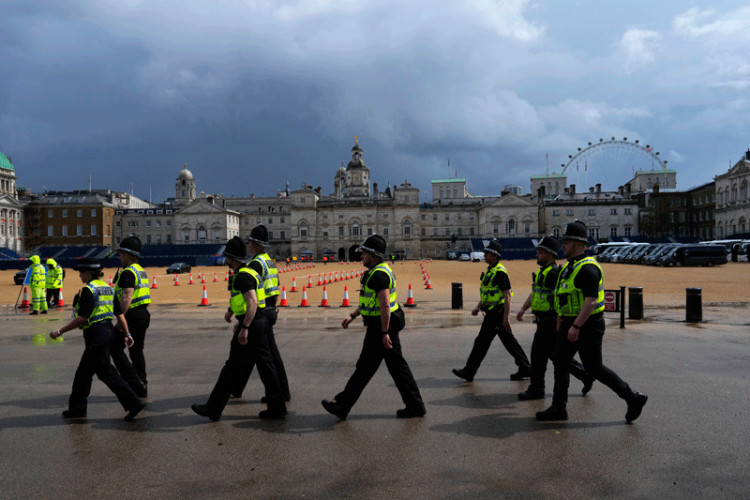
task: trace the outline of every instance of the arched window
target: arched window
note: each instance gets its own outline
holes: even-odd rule
[[[743,180],[740,186],[740,190],[739,194],[740,198],[739,197],[740,201],[745,202],[748,200],[748,182],[745,180]]]
[[[516,223],[514,219],[510,218],[506,224],[506,233],[509,234],[514,234],[516,231]]]
[[[730,201],[734,204],[737,200],[737,186],[735,183],[732,187],[731,192],[731,197]]]
[[[740,233],[744,233],[746,230],[746,221],[744,217],[741,217],[739,220],[739,231]]]
[[[359,225],[357,221],[354,221],[351,226],[351,236],[359,236],[360,234],[360,229]]]
[[[724,202],[724,195],[723,191],[719,190],[717,193],[717,204],[718,206],[722,206]]]
[[[203,226],[199,226],[197,230],[198,238],[199,242],[205,242],[207,237],[207,232],[205,227]]]
[[[402,231],[404,236],[408,236],[411,235],[411,221],[408,219],[404,219],[402,227]]]
[[[306,222],[302,220],[299,225],[299,234],[301,238],[307,238],[308,236],[308,226]]]

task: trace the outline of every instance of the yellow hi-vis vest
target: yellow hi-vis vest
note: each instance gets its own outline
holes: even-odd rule
[[[133,263],[133,264],[125,268],[119,276],[115,285],[115,290],[118,300],[122,301],[122,293],[123,289],[119,286],[119,282],[124,272],[129,271],[133,273],[135,278],[135,287],[130,305],[130,309],[142,306],[145,306],[151,303],[150,291],[147,274],[143,268],[137,263]]]
[[[376,292],[369,286],[369,282],[375,272],[382,272],[386,273],[389,279],[389,308],[391,313],[398,310],[399,306],[397,302],[396,281],[392,270],[386,262],[381,262],[372,268],[368,274],[367,278],[360,291],[359,302],[359,311],[364,316],[380,316],[380,302]]]
[[[247,273],[254,277],[256,281],[256,291],[258,304],[257,308],[261,309],[265,308],[265,293],[262,280],[259,274],[251,268],[242,267],[235,274],[232,279],[232,283],[230,291],[230,309],[235,316],[239,316],[245,314],[247,311],[247,301],[242,293],[236,290],[234,286],[234,281],[240,273]]]
[[[263,273],[261,276],[265,293],[265,297],[272,297],[280,294],[279,288],[278,271],[274,262],[266,252],[258,255],[252,260],[257,261],[262,265]]]
[[[553,307],[552,303],[554,302],[554,288],[550,288],[545,285],[548,276],[550,272],[557,269],[557,266],[553,263],[543,269],[540,269],[536,274],[532,289],[532,297],[531,308],[533,313],[540,313],[549,312]]]
[[[33,288],[40,288],[44,289],[46,284],[46,268],[40,263],[33,265],[31,274],[30,279],[30,286]]]
[[[62,267],[58,264],[52,259],[48,259],[48,265],[53,265],[52,269],[47,268],[46,284],[46,288],[51,289],[58,289],[62,288],[63,280],[63,272]]]
[[[482,306],[488,310],[492,310],[497,306],[505,303],[504,293],[496,286],[492,284],[494,278],[498,271],[501,271],[508,274],[506,268],[499,262],[487,271],[482,278],[480,286],[480,297]]]
[[[95,306],[87,322],[80,327],[85,330],[96,323],[106,320],[114,318],[114,308],[113,304],[114,296],[114,289],[100,279],[96,279],[89,282],[86,286],[93,294],[95,302]],[[77,302],[74,308],[77,316],[79,306]]]
[[[581,310],[584,302],[584,298],[581,290],[576,288],[574,283],[577,275],[585,265],[594,265],[600,270],[600,278],[597,297],[597,301],[591,314],[595,314],[604,311],[604,274],[602,269],[597,261],[592,257],[588,256],[572,264],[573,268],[568,277],[564,278],[566,268],[572,263],[567,262],[560,272],[557,282],[555,293],[555,310],[559,316],[577,316]]]

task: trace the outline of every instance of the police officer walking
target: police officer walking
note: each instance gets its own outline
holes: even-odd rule
[[[82,258],[74,269],[79,272],[81,281],[85,284],[74,301],[75,318],[60,329],[50,332],[50,338],[55,339],[67,332],[77,328],[82,328],[85,344],[85,349],[75,374],[68,407],[62,414],[64,418],[81,418],[87,415],[87,399],[90,393],[93,376],[96,375],[116,396],[127,413],[124,420],[131,421],[145,407],[110,362],[110,350],[114,333],[111,321],[117,314],[122,318],[120,307],[112,288],[100,279],[102,275],[102,266],[96,258]],[[123,341],[132,346],[132,337],[128,334]]]
[[[46,298],[46,272],[45,268],[41,263],[39,255],[33,255],[29,258],[32,264],[31,268],[30,285],[32,297],[32,310],[29,315],[48,314],[48,306]]]
[[[279,287],[278,271],[274,262],[267,253],[266,248],[270,246],[267,228],[261,224],[252,229],[249,239],[251,253],[253,257],[248,266],[259,274],[263,283],[265,294],[265,307],[263,311],[268,323],[268,337],[270,350],[276,367],[282,391],[285,401],[290,401],[290,394],[287,376],[275,339],[273,328],[277,320],[278,311],[277,301],[280,294]],[[237,379],[235,387],[232,391],[232,396],[240,398],[255,365],[251,363],[247,367],[245,372]],[[260,400],[265,403],[265,397]]]
[[[383,359],[406,407],[395,412],[398,418],[411,418],[424,416],[426,411],[421,395],[410,369],[402,354],[399,333],[406,325],[403,311],[397,302],[396,279],[390,266],[384,261],[386,257],[386,243],[383,237],[377,234],[368,237],[364,243],[358,250],[362,252],[362,263],[369,270],[362,276],[358,310],[342,321],[342,326],[345,330],[357,316],[362,315],[366,328],[366,332],[362,350],[353,373],[342,392],[336,395],[334,400],[322,400],[322,404],[326,411],[344,420],[381,364]]]
[[[532,341],[530,385],[527,390],[518,394],[520,400],[544,399],[545,395],[545,376],[548,359],[552,357],[556,336],[556,316],[554,308],[554,293],[560,268],[556,265],[556,260],[559,250],[559,241],[555,238],[548,236],[543,238],[536,248],[536,259],[540,269],[534,276],[531,293],[517,314],[517,320],[522,321],[525,312],[530,308],[535,318],[537,327]],[[583,392],[585,396],[590,390],[595,379],[587,374],[579,362],[572,358],[570,368],[570,373],[584,382]]]
[[[118,252],[118,257],[124,269],[117,276],[115,280],[115,291],[134,341],[129,349],[130,361],[125,354],[122,342],[116,340],[112,350],[112,356],[115,366],[140,398],[147,397],[147,385],[145,357],[143,352],[146,332],[150,324],[150,314],[147,306],[151,303],[148,275],[138,262],[142,245],[140,240],[132,235],[122,240]]]
[[[47,271],[46,272],[46,301],[49,307],[56,307],[59,302],[60,293],[63,283],[63,269],[54,259],[50,258],[46,262]]]
[[[648,399],[646,395],[632,390],[617,374],[602,363],[602,343],[605,330],[604,312],[604,274],[597,261],[585,254],[585,248],[588,243],[587,229],[584,223],[577,220],[567,225],[563,239],[563,252],[568,261],[559,274],[555,292],[555,308],[558,315],[557,326],[557,338],[553,355],[554,373],[555,380],[552,405],[547,409],[536,414],[536,419],[544,421],[567,420],[568,416],[566,408],[568,394],[570,362],[577,351],[587,372],[612,390],[627,403],[626,420],[629,424],[637,419]]]
[[[497,239],[493,239],[484,250],[485,261],[488,265],[487,271],[481,275],[480,292],[480,301],[472,311],[473,316],[478,315],[480,311],[484,312],[485,316],[480,330],[464,368],[451,370],[456,376],[471,382],[485,357],[494,338],[497,334],[505,348],[514,359],[519,371],[510,375],[510,380],[522,380],[530,377],[530,364],[522,348],[514,336],[509,323],[512,292],[507,270],[500,261],[501,257],[502,246]]]
[[[267,409],[260,412],[259,417],[265,419],[283,418],[287,413],[275,365],[270,350],[267,328],[267,320],[262,310],[265,306],[265,295],[263,281],[258,273],[246,266],[247,258],[247,249],[241,238],[236,236],[227,242],[224,253],[228,266],[234,271],[229,285],[230,295],[230,305],[223,318],[229,324],[234,315],[238,322],[234,325],[229,357],[224,366],[206,404],[194,404],[190,407],[197,414],[218,422],[229,399],[233,388],[250,363],[254,363],[257,367],[261,380],[265,387]]]

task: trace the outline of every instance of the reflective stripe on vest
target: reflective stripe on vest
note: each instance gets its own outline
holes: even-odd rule
[[[492,284],[498,271],[503,271],[507,276],[507,269],[499,262],[487,271],[482,279],[480,286],[480,297],[482,306],[490,310],[505,303],[504,295],[500,289]]]
[[[265,293],[262,280],[259,274],[251,268],[241,267],[233,277],[230,292],[230,309],[235,316],[239,316],[245,314],[247,311],[247,301],[242,293],[241,293],[234,288],[234,281],[240,273],[247,273],[254,277],[256,281],[256,291],[258,304],[257,308],[261,309],[265,308]]]
[[[115,283],[115,290],[118,300],[122,301],[122,293],[123,289],[118,285],[124,271],[129,271],[133,273],[135,285],[133,294],[130,305],[130,308],[135,308],[141,306],[145,306],[151,303],[150,293],[150,289],[146,272],[137,262],[124,269],[122,273],[118,276],[117,283]]]
[[[278,272],[274,262],[267,253],[263,253],[257,255],[253,260],[258,262],[262,265],[263,273],[261,276],[266,298],[280,295],[279,287]]]
[[[359,311],[364,316],[380,316],[380,302],[377,293],[369,287],[369,281],[375,272],[384,272],[389,278],[389,292],[390,312],[396,311],[399,307],[397,302],[396,283],[395,277],[390,267],[386,263],[382,262],[372,268],[368,274],[366,279],[360,291],[359,302]]]
[[[47,268],[46,284],[47,289],[57,289],[62,288],[63,272],[61,266],[55,263],[54,268],[51,269]]]
[[[79,327],[84,330],[97,323],[109,319],[114,318],[114,309],[113,305],[114,295],[114,289],[100,279],[96,279],[89,282],[86,286],[92,293],[94,297],[95,305],[91,315],[86,323]],[[76,316],[78,311],[78,305],[75,306]]]
[[[554,263],[538,271],[532,288],[532,299],[531,306],[532,312],[549,312],[553,307],[552,303],[554,300],[554,288],[549,288],[545,286],[549,273],[558,268]]]
[[[41,264],[37,264],[32,267],[32,272],[30,278],[30,286],[37,288],[45,288],[46,282],[46,268]]]
[[[581,310],[584,302],[584,298],[581,290],[575,287],[575,278],[582,268],[586,265],[594,265],[600,270],[600,278],[596,303],[591,313],[594,314],[604,311],[604,273],[598,262],[592,257],[588,256],[572,264],[573,266],[572,270],[566,278],[563,278],[566,270],[571,264],[569,261],[562,269],[558,277],[555,293],[555,310],[559,316],[577,316]]]

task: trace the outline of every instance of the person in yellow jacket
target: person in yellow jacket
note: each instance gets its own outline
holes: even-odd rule
[[[420,418],[426,414],[425,406],[416,382],[410,369],[402,354],[399,333],[406,326],[403,310],[397,301],[396,286],[396,279],[386,260],[386,242],[382,236],[375,234],[368,237],[360,248],[363,264],[368,270],[361,279],[361,286],[358,310],[351,314],[342,321],[342,328],[347,329],[357,316],[362,315],[366,329],[363,347],[354,372],[342,392],[338,393],[333,400],[322,400],[322,405],[326,411],[344,420],[383,361],[384,361],[406,407],[396,411],[396,418]]]
[[[41,263],[41,258],[37,255],[33,255],[29,258],[32,264],[31,269],[30,285],[32,297],[32,310],[30,315],[47,314],[48,308],[46,297],[46,272],[45,268]]]
[[[648,399],[646,395],[631,389],[628,384],[613,371],[602,363],[602,344],[605,331],[604,310],[604,273],[597,261],[584,253],[588,242],[587,227],[583,222],[576,220],[566,225],[562,246],[567,262],[560,271],[555,289],[554,302],[557,319],[557,337],[553,353],[554,375],[554,386],[552,404],[549,408],[536,414],[536,418],[541,421],[568,420],[567,405],[570,376],[570,363],[575,353],[579,352],[581,361],[587,373],[609,388],[627,403],[626,422],[631,423],[640,416],[642,410]]]
[[[57,307],[60,297],[60,292],[62,288],[64,275],[62,267],[52,258],[48,258],[46,262],[47,271],[46,272],[46,301],[50,307]]]

